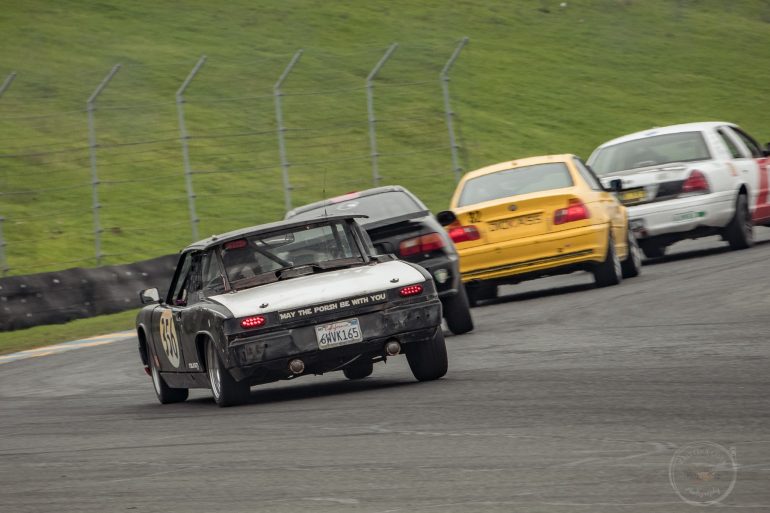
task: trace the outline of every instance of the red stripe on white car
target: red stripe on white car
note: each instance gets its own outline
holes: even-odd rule
[[[757,203],[753,215],[753,221],[770,219],[770,158],[765,158],[757,159],[759,176]]]

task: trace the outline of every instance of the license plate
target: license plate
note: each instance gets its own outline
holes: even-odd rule
[[[315,326],[316,336],[319,349],[323,350],[355,343],[363,340],[360,324],[358,318],[354,318]]]
[[[509,229],[521,226],[527,226],[542,223],[542,213],[532,213],[534,214],[529,214],[491,221],[487,223],[490,232]]]
[[[646,199],[646,191],[642,188],[637,189],[632,189],[624,191],[620,193],[621,200],[625,202],[635,202],[642,201]]]

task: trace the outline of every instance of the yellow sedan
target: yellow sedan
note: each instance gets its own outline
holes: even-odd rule
[[[641,254],[632,231],[628,229],[627,212],[612,191],[605,190],[598,178],[580,159],[573,155],[551,155],[504,162],[467,173],[459,183],[451,201],[450,210],[439,213],[437,217],[454,241],[460,256],[460,270],[471,304],[475,305],[479,300],[497,297],[497,285],[583,270],[592,272],[599,287],[619,284],[624,277],[638,276],[641,265]]]

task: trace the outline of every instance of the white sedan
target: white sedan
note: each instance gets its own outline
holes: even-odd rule
[[[651,258],[664,256],[666,247],[680,240],[720,234],[732,249],[744,249],[753,245],[753,226],[770,224],[770,200],[768,196],[770,177],[770,148],[762,149],[753,138],[735,124],[724,122],[700,122],[656,128],[627,135],[602,144],[590,156],[588,163],[601,178],[604,185],[616,190],[622,202],[628,206],[630,224],[645,255]]]

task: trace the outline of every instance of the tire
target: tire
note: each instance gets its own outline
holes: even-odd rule
[[[358,380],[363,379],[371,375],[373,371],[373,363],[370,359],[369,361],[359,362],[355,362],[347,367],[343,368],[343,372],[346,378],[353,380]]]
[[[419,381],[427,381],[439,379],[445,375],[448,369],[448,361],[446,347],[442,330],[438,327],[434,336],[427,341],[410,344],[406,355],[409,366],[415,378]]]
[[[641,270],[641,250],[635,236],[631,230],[627,228],[628,248],[628,253],[621,265],[622,269],[622,276],[624,279],[638,276]]]
[[[593,271],[595,282],[597,287],[605,287],[619,284],[622,280],[622,265],[617,254],[612,236],[610,235],[608,239],[608,248],[605,260],[596,266]]]
[[[642,244],[641,249],[645,256],[650,259],[663,257],[665,255],[666,247],[661,245],[655,244]]]
[[[168,386],[161,375],[155,363],[155,358],[151,351],[148,357],[151,376],[157,399],[162,404],[168,404],[182,402],[186,400],[189,395],[189,390],[186,388],[172,388]]]
[[[214,399],[217,405],[221,407],[235,406],[247,402],[250,396],[250,388],[246,382],[237,382],[222,364],[213,342],[209,340],[206,346],[206,364],[207,374]]]
[[[463,334],[472,331],[474,327],[470,311],[469,299],[464,285],[460,282],[457,294],[443,299],[443,315],[451,332],[456,335]]]
[[[736,204],[735,215],[725,229],[724,235],[732,250],[737,250],[750,248],[754,245],[753,228],[753,222],[749,213],[747,198],[745,194],[739,194]]]
[[[478,284],[465,286],[468,302],[470,307],[476,307],[481,300],[494,299],[498,297],[498,286],[481,283],[476,283]]]

